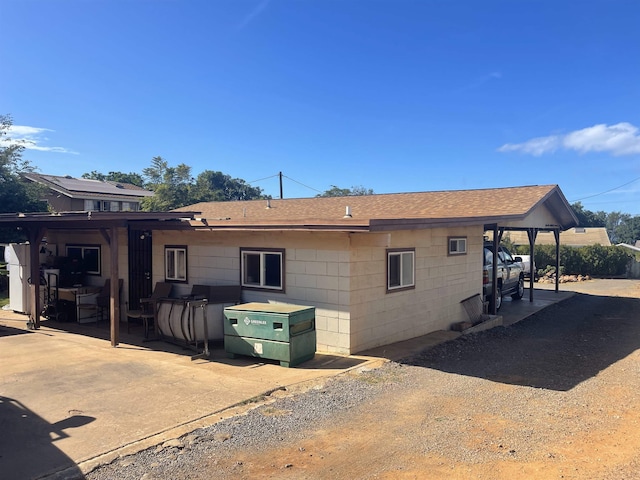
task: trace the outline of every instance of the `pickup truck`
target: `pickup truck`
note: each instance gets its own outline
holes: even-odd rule
[[[531,275],[532,267],[531,260],[531,256],[529,255],[518,255],[520,256],[513,258],[522,258],[521,262],[523,269],[523,273],[525,278],[529,278]],[[535,264],[533,267],[533,271],[535,272]]]
[[[511,294],[512,299],[517,300],[521,299],[524,294],[524,275],[521,257],[513,257],[506,248],[499,246],[498,252],[496,311],[501,307],[503,296]],[[483,296],[487,301],[492,302],[492,280],[493,258],[492,244],[485,244],[484,249],[483,282]]]

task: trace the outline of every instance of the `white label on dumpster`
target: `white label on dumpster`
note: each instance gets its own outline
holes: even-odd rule
[[[252,325],[257,325],[266,326],[267,324],[267,320],[251,319],[249,317],[245,317],[243,321],[247,326]]]
[[[263,354],[263,345],[260,343],[254,343],[254,352],[257,354]]]

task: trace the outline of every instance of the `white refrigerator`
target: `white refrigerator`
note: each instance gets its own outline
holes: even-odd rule
[[[28,279],[30,275],[29,248],[29,244],[17,244],[13,243],[5,247],[5,261],[7,265],[9,276],[9,306],[12,311],[28,314],[30,313],[29,288]]]

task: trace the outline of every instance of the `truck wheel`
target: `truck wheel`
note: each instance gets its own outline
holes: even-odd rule
[[[513,300],[518,300],[522,298],[524,294],[524,279],[520,276],[518,283],[516,292],[511,296]]]
[[[502,290],[501,285],[498,285],[496,289],[496,312],[499,310],[502,304]]]

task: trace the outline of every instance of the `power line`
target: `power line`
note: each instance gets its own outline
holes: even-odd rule
[[[259,182],[265,180],[273,178],[279,176],[279,174],[276,174],[274,175],[260,179],[249,182],[247,183],[251,184]]]
[[[309,186],[287,176],[282,174],[281,172],[278,173],[271,176],[249,182],[247,183],[252,184],[277,177],[281,175],[285,178],[294,182],[304,187],[314,191],[318,193],[324,193],[324,192]]]
[[[571,201],[571,203],[573,203],[584,200],[596,197],[604,194],[609,193],[623,187],[640,180],[640,177],[637,178],[621,185],[608,190],[600,193],[584,197]]]
[[[302,186],[319,193],[325,193],[321,191],[309,186],[304,184],[289,177],[285,175],[282,175],[286,178]]]

